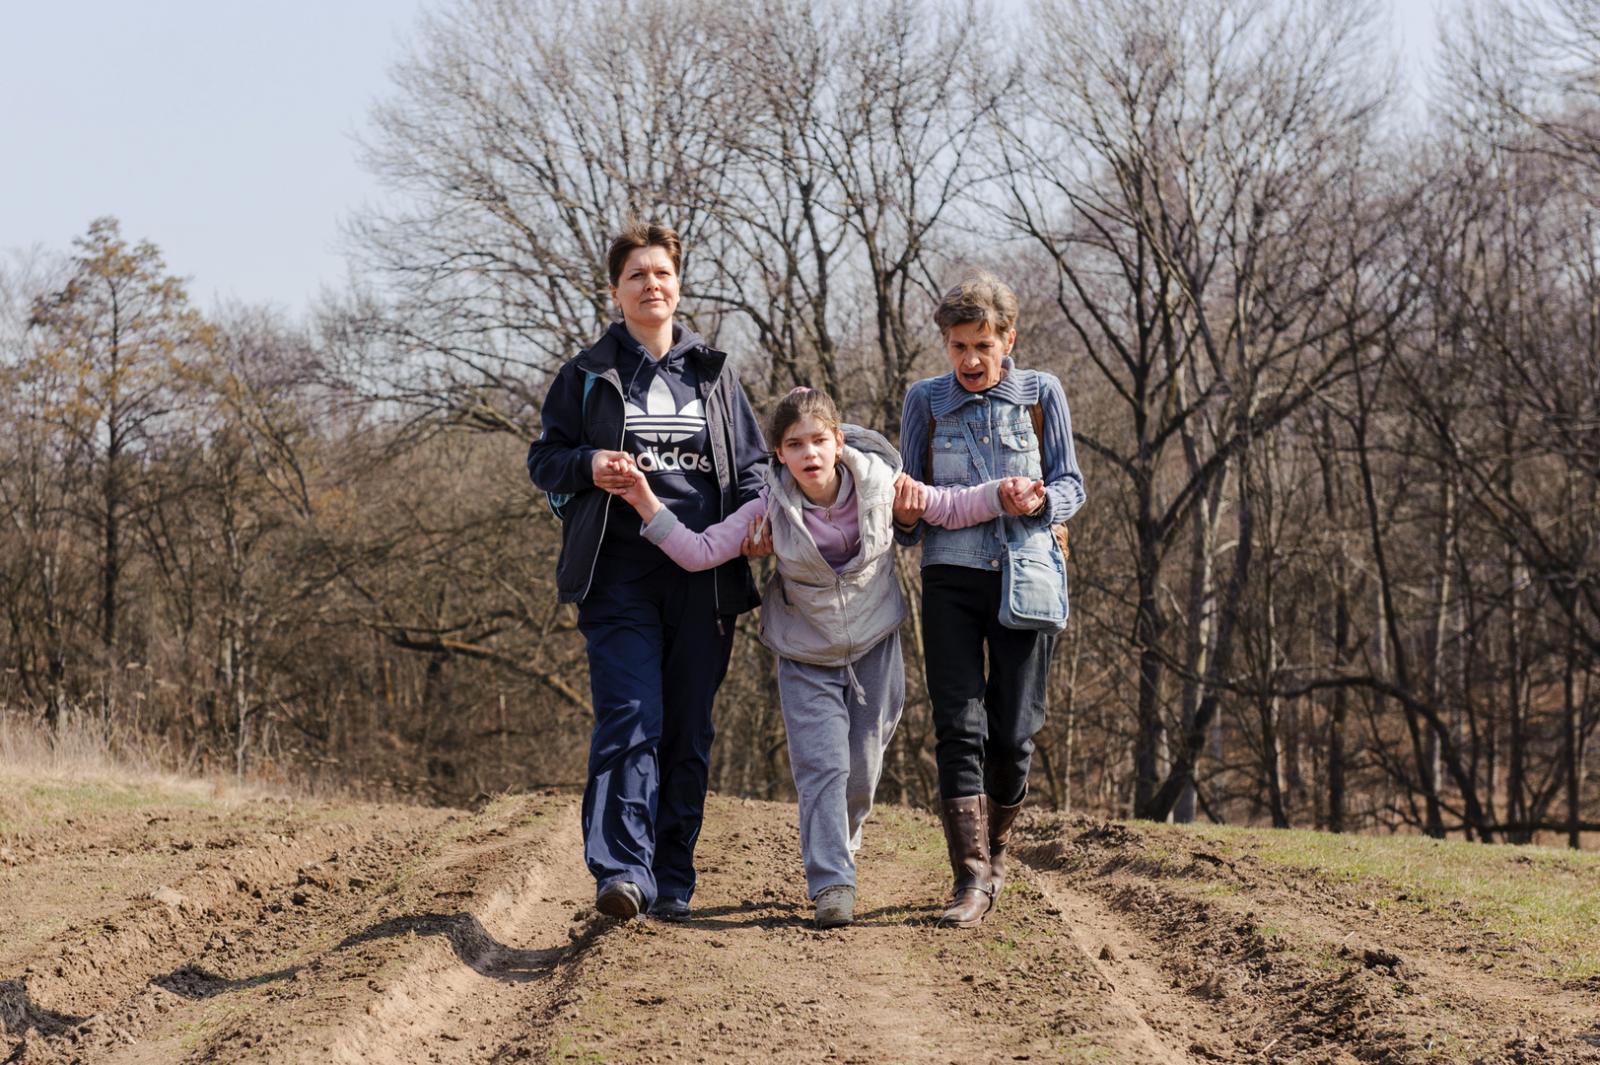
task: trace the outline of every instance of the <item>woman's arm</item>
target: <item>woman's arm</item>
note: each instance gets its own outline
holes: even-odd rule
[[[743,504],[756,497],[763,487],[769,455],[757,418],[736,373],[730,369],[725,371],[731,379],[730,406],[733,433],[736,498]]]
[[[583,444],[582,373],[570,362],[558,372],[551,385],[541,409],[542,434],[530,444],[526,467],[533,485],[548,493],[575,493],[594,487],[594,456],[597,448]]]
[[[1069,410],[1063,387],[1055,375],[1040,371],[1039,375],[1043,436],[1040,445],[1042,472],[1046,498],[1044,507],[1035,519],[1047,524],[1065,523],[1083,504],[1086,497],[1082,474],[1076,457]]]
[[[903,405],[901,425],[900,448],[904,471],[914,481],[925,483],[932,479],[927,460],[930,415],[925,383],[919,380],[908,389]],[[895,525],[895,540],[905,546],[910,546],[921,542],[924,530],[920,516],[917,521],[903,526],[897,518]]]
[[[714,568],[739,556],[746,535],[752,523],[766,516],[767,509],[765,496],[759,496],[746,503],[731,515],[700,533],[695,533],[679,522],[672,512],[657,502],[642,531],[643,538],[661,548],[680,568],[693,572]],[[646,517],[645,509],[635,504],[642,517]]]

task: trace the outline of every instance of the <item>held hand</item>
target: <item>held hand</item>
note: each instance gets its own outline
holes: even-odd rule
[[[1019,507],[1019,494],[1024,490],[1027,483],[1026,479],[1019,477],[1008,477],[1000,480],[998,494],[1002,509],[1005,514],[1013,516],[1018,516],[1024,513]]]
[[[615,494],[624,490],[632,485],[635,477],[635,470],[631,456],[623,451],[596,451],[592,460],[592,477],[596,487]]]
[[[894,485],[893,516],[895,522],[902,526],[911,526],[921,519],[926,509],[926,496],[925,485],[902,472],[897,478]]]
[[[1046,499],[1043,482],[1022,477],[1007,477],[1000,482],[999,493],[1002,507],[1006,514],[1016,516],[1034,515],[1042,508]]]
[[[627,487],[614,493],[630,504],[644,521],[648,522],[662,509],[662,505],[652,490],[647,477],[635,468],[631,472],[632,479]]]
[[[770,522],[769,524],[764,516],[753,521],[741,546],[741,552],[744,556],[753,558],[768,556],[774,553]]]

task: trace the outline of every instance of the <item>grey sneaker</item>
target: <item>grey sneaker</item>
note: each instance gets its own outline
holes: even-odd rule
[[[637,916],[643,907],[642,893],[636,885],[629,881],[619,880],[607,885],[599,891],[596,901],[596,909],[603,915],[623,920],[627,920]]]
[[[815,898],[815,926],[820,929],[836,928],[853,923],[856,892],[854,887],[846,885],[835,885],[823,889]]]

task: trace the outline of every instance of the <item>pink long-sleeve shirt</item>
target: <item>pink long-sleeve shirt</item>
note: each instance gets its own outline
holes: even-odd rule
[[[742,506],[733,514],[698,534],[685,527],[664,506],[643,528],[643,537],[661,548],[679,567],[693,572],[711,568],[737,557],[751,524],[767,515],[766,492]],[[853,479],[844,465],[840,465],[840,492],[831,506],[823,507],[807,501],[803,507],[803,521],[824,559],[837,573],[861,550],[859,512]],[[960,528],[993,519],[1002,513],[998,480],[972,486],[924,486],[927,502],[923,521],[942,527]]]

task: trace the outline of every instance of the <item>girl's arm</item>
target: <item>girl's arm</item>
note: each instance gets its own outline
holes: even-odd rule
[[[927,503],[922,520],[930,524],[952,529],[965,527],[991,520],[1003,512],[999,489],[1001,481],[995,480],[972,486],[923,486]]]
[[[681,568],[693,572],[709,569],[740,556],[743,541],[753,522],[765,517],[767,510],[764,494],[747,502],[731,515],[700,533],[695,533],[678,521],[669,509],[662,506],[650,490],[643,474],[639,474],[635,488],[623,493],[623,498],[632,504],[645,522],[642,532],[643,538],[659,547]],[[635,494],[649,497],[636,502]],[[643,483],[642,493],[637,487]]]

